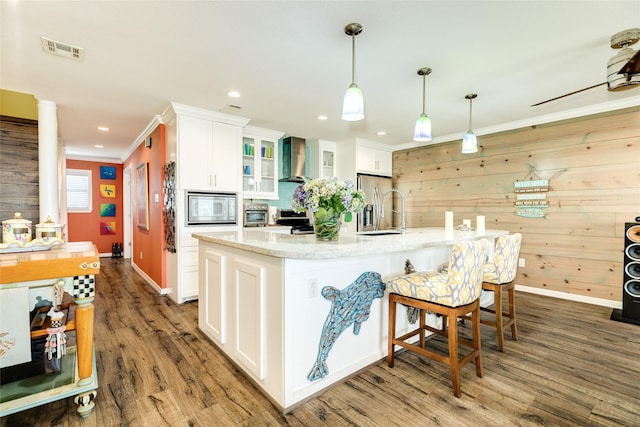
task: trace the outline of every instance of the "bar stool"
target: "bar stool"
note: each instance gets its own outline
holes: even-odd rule
[[[485,238],[477,241],[466,241],[455,243],[451,253],[447,272],[443,273],[417,272],[401,276],[386,283],[390,291],[389,298],[388,367],[394,367],[394,346],[396,345],[447,364],[450,368],[453,392],[456,397],[461,397],[460,368],[473,359],[475,363],[477,377],[482,377],[482,369],[480,331],[480,312],[479,299],[481,292],[483,266],[486,260],[489,244]],[[396,337],[396,303],[419,309],[419,324],[418,328],[400,337]],[[448,339],[448,355],[425,349],[425,330],[440,335]],[[471,313],[472,321],[472,341],[458,336],[457,318]],[[440,330],[425,324],[425,311],[441,314],[443,323]],[[464,357],[459,358],[459,343],[469,347],[473,350]],[[419,335],[418,345],[406,342],[409,338]]]
[[[516,312],[515,307],[515,287],[514,280],[517,274],[518,260],[522,237],[519,232],[506,236],[497,237],[494,252],[494,261],[485,264],[484,268],[482,290],[494,292],[494,308],[486,307],[481,307],[481,311],[492,313],[496,317],[490,320],[481,317],[481,323],[497,328],[498,351],[503,351],[504,329],[510,326],[512,339],[517,340]],[[503,314],[502,301],[503,292],[508,292],[508,312]],[[503,318],[508,319],[505,323]]]

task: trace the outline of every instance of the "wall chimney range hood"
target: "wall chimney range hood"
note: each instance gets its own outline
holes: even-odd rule
[[[283,161],[282,166],[283,175],[280,181],[287,182],[304,182],[303,177],[305,176],[306,148],[306,144],[305,139],[294,137],[287,137],[283,139],[282,157]]]

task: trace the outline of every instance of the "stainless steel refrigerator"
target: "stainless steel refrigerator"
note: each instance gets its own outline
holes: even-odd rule
[[[358,174],[357,179],[357,187],[365,192],[365,201],[366,205],[362,212],[358,213],[357,218],[357,231],[387,230],[393,228],[393,193],[387,194],[384,200],[384,213],[382,210],[382,198],[388,191],[392,189],[392,178],[386,177],[362,174]]]

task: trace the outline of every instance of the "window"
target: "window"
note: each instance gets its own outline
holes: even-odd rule
[[[66,173],[67,203],[67,210],[70,212],[92,212],[92,177],[91,170],[68,169]]]

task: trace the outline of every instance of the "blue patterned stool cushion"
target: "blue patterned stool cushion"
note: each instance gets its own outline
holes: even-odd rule
[[[459,242],[454,245],[450,258],[448,272],[442,273],[418,272],[404,275],[387,282],[387,288],[394,293],[451,307],[457,307],[471,303],[480,297],[483,269],[486,259],[489,243],[485,238],[480,240]]]
[[[484,264],[483,281],[495,284],[502,284],[509,283],[514,280],[517,272],[517,268],[519,253],[521,245],[521,233],[516,233],[506,236],[501,236],[497,238],[494,253],[494,261]]]

